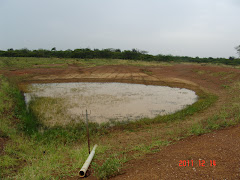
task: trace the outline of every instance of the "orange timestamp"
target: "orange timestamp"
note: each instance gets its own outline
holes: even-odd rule
[[[197,163],[198,166],[200,167],[204,167],[209,165],[210,166],[216,166],[216,160],[211,160],[207,161],[199,159]],[[190,160],[180,160],[179,162],[179,166],[182,167],[187,167],[191,166],[193,167],[196,163],[196,161]]]

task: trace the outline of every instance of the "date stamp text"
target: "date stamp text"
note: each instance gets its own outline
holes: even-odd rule
[[[208,160],[210,161],[201,160],[199,159],[198,161],[190,160],[180,160],[179,162],[179,166],[182,167],[190,167],[190,166],[192,167],[197,166],[201,167],[212,166],[216,166],[216,160]]]

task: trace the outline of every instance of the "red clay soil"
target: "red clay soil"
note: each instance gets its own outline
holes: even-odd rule
[[[78,81],[80,82],[86,79],[89,81],[119,81],[128,79],[135,83],[136,81],[135,77],[139,76],[139,79],[147,81],[148,79],[145,80],[146,76],[142,76],[146,70],[153,74],[147,76],[149,77],[154,77],[159,79],[164,78],[177,78],[187,80],[195,83],[202,87],[206,88],[211,91],[215,91],[217,92],[223,88],[221,85],[230,83],[226,77],[226,79],[222,78],[221,74],[218,75],[217,73],[226,73],[222,75],[229,75],[233,74],[232,80],[239,79],[240,70],[238,69],[222,67],[214,66],[188,65],[182,64],[177,64],[179,65],[169,66],[143,67],[129,66],[118,65],[104,66],[100,66],[89,68],[85,68],[77,66],[71,65],[64,69],[62,68],[41,68],[23,69],[11,71],[4,70],[0,71],[2,73],[8,76],[28,76],[30,77],[24,80],[27,82],[70,82]],[[100,76],[96,77],[86,78],[86,76],[96,75],[97,74]],[[125,74],[130,74],[127,76],[122,76]],[[75,75],[84,75],[78,77]],[[108,74],[108,76],[102,76]],[[209,76],[210,73],[213,76]]]
[[[142,159],[131,161],[127,163],[127,167],[123,170],[124,174],[118,176],[112,179],[120,180],[125,179],[137,180],[142,179],[209,179],[240,179],[240,126],[238,126],[218,131],[200,136],[194,136],[177,142],[162,149],[159,153],[149,154]]]
[[[238,126],[218,131],[200,136],[196,136],[190,137],[163,148],[160,152],[147,155],[143,158],[127,162],[124,166],[123,172],[124,173],[112,179],[202,179],[240,179],[240,126]],[[145,67],[123,66],[100,66],[92,68],[84,68],[72,65],[65,69],[59,68],[39,68],[10,71],[2,71],[5,75],[10,76],[29,75],[30,78],[25,79],[25,83],[36,82],[53,82],[98,81],[129,82],[136,83],[140,82],[146,84],[151,84],[150,81],[160,81],[174,85],[180,86],[182,84],[187,83],[189,87],[191,85],[200,87],[219,96],[219,99],[215,106],[220,108],[229,97],[226,91],[226,86],[230,85],[236,80],[240,80],[240,69],[212,66],[207,66],[179,64],[180,65],[168,66]],[[184,166],[178,166],[181,160]],[[91,176],[86,179],[95,179]],[[72,179],[78,179],[76,176]],[[186,167],[184,162],[187,162]]]

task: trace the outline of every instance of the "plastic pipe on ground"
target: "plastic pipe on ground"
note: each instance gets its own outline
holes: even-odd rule
[[[96,150],[97,145],[94,145],[94,146],[92,150],[84,164],[79,172],[79,176],[81,177],[85,177],[85,175],[90,164],[92,160],[95,153],[95,148]]]

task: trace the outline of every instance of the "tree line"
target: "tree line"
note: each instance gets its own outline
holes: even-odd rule
[[[230,65],[240,65],[240,59],[232,57],[226,58],[215,58],[209,57],[205,58],[195,57],[184,56],[162,55],[163,54],[155,55],[151,55],[146,51],[142,51],[137,49],[127,50],[122,51],[119,49],[115,49],[111,48],[99,50],[100,49],[93,49],[87,48],[71,50],[72,49],[64,50],[58,50],[57,51],[55,47],[50,50],[42,49],[34,50],[30,50],[26,48],[20,49],[9,49],[5,51],[0,50],[0,57],[41,57],[48,58],[52,57],[63,58],[70,58],[93,59],[118,59],[137,60],[150,61],[173,62],[185,62],[208,63],[218,63]],[[240,46],[236,47],[236,49],[240,56]]]

